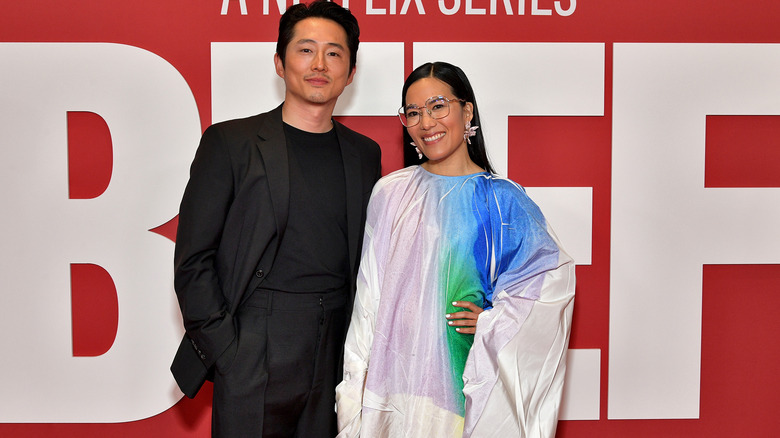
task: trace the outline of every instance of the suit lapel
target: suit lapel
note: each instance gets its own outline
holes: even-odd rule
[[[360,227],[362,206],[363,202],[362,195],[362,183],[360,155],[356,145],[349,140],[346,134],[346,128],[338,122],[334,122],[335,127],[339,142],[344,166],[345,183],[346,189],[347,211],[348,243],[349,247],[350,267],[351,272],[355,267],[357,258],[360,248],[357,247],[361,231]]]
[[[287,223],[289,212],[290,186],[288,154],[283,130],[281,105],[267,115],[258,132],[257,146],[262,157],[268,181],[278,236],[283,236]],[[335,129],[338,137],[344,168],[347,208],[347,226],[350,269],[354,269],[359,252],[358,244],[361,231],[360,226],[363,201],[363,183],[361,173],[361,166],[360,155],[356,145],[350,141],[345,127],[338,122],[334,122]]]
[[[288,156],[286,142],[283,132],[281,105],[267,115],[258,132],[257,146],[262,157],[268,181],[273,211],[277,228],[278,242],[280,242],[286,228],[289,210],[290,188]]]

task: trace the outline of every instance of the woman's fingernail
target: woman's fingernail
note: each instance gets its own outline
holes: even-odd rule
[[[451,315],[450,314],[446,314],[445,316],[446,318],[450,318]]]

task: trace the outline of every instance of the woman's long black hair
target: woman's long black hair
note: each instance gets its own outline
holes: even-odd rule
[[[444,62],[426,63],[418,67],[407,77],[402,90],[402,106],[406,106],[406,95],[409,87],[418,80],[429,77],[437,79],[448,85],[456,97],[472,103],[473,107],[473,116],[471,122],[472,126],[479,126],[475,136],[470,138],[471,144],[467,145],[469,157],[476,164],[490,173],[495,173],[487,155],[484,138],[482,132],[483,126],[480,119],[477,103],[471,84],[463,71],[457,66]],[[409,143],[413,141],[405,127],[403,133],[404,162],[405,166],[423,163],[428,158],[419,159],[414,149]]]

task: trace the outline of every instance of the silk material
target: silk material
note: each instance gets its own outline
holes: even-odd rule
[[[376,185],[369,204],[356,300],[345,347],[344,381],[336,388],[340,437],[554,437],[561,397],[574,294],[574,263],[562,249],[539,209],[515,182],[487,173],[450,177],[431,174],[417,165],[384,176]],[[462,335],[446,324],[445,314],[461,310],[451,305],[455,300],[471,301],[487,309],[479,317],[476,336]]]

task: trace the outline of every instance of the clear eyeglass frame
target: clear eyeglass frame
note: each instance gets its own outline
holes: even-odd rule
[[[465,103],[465,100],[456,98],[450,99],[440,95],[438,96],[433,96],[427,99],[423,107],[430,117],[434,119],[440,119],[449,115],[450,109],[450,102],[458,102]],[[414,113],[411,114],[408,112],[423,109],[415,105],[408,105],[405,107],[403,106],[398,109],[398,116],[403,126],[408,128],[416,126],[422,119],[422,112]]]

